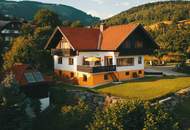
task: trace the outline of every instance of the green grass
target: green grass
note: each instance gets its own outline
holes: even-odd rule
[[[73,85],[62,83],[58,83],[54,86],[52,87],[62,88],[68,90],[76,90],[85,91],[96,92],[94,89],[85,87],[81,87]]]
[[[174,112],[175,113],[177,118],[179,119],[177,120],[180,120],[182,125],[185,130],[190,130],[190,98],[187,99],[183,102],[179,104],[175,107]]]
[[[161,77],[163,78],[156,77],[152,77],[141,79],[130,81],[124,83],[119,85],[114,85],[112,84],[103,86],[96,88],[95,88],[98,92],[103,93],[108,93],[113,95],[122,97],[130,99],[150,100],[152,99],[159,98],[166,95],[171,94],[181,89],[185,88],[190,87],[190,77],[177,77],[172,76],[168,77]]]

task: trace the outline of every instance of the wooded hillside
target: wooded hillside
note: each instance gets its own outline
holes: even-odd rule
[[[144,25],[147,31],[149,31],[152,36],[160,47],[160,49],[158,53],[158,55],[166,55],[171,52],[176,54],[187,56],[189,52],[188,51],[190,47],[190,1],[170,1],[168,2],[161,2],[151,3],[132,8],[117,15],[105,20],[104,23],[107,26],[114,25],[123,24],[131,22],[136,23],[140,23]]]
[[[61,20],[64,21],[71,21],[71,22],[79,20],[84,25],[90,25],[100,20],[96,17],[93,17],[82,11],[72,7],[64,5],[58,4],[47,4],[38,2],[28,1],[22,1],[18,2],[12,1],[7,1],[1,0],[0,3],[0,13],[5,15],[9,15],[20,18],[24,18],[27,20],[32,20],[35,14],[38,10],[43,8],[48,9],[53,11],[59,15]]]
[[[121,24],[128,22],[137,22],[147,25],[162,21],[170,20],[171,21],[179,21],[187,19],[190,19],[190,1],[170,1],[166,2],[161,2],[151,3],[135,7],[121,13],[110,18],[104,21],[106,25]]]

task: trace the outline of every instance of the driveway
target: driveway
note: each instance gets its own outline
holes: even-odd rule
[[[170,76],[189,76],[186,74],[173,71],[174,66],[170,65],[172,66],[146,66],[145,69],[146,72],[163,72],[163,74]]]

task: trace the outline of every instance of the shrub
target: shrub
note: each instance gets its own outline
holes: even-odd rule
[[[52,111],[44,112],[38,117],[37,117],[35,122],[33,126],[33,129],[50,130],[84,130],[86,129],[86,125],[90,122],[93,116],[93,112],[91,110],[88,105],[87,105],[83,102],[79,102],[78,104],[72,105],[64,105],[61,107],[57,107]]]
[[[175,130],[179,129],[178,124],[169,113],[166,112],[162,107],[158,106],[152,106],[148,103],[144,103],[140,101],[130,101],[128,102],[120,102],[102,111],[98,110],[95,115],[94,118],[93,122],[88,126],[89,130],[139,130]]]

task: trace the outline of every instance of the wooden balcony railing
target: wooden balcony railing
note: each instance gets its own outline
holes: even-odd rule
[[[51,52],[52,55],[62,56],[65,57],[72,56],[76,56],[76,51],[74,51],[71,49],[52,49]]]
[[[108,66],[95,66],[97,67],[84,66],[78,65],[77,68],[78,71],[90,73],[94,73],[105,72],[109,72],[116,71],[116,65]]]

